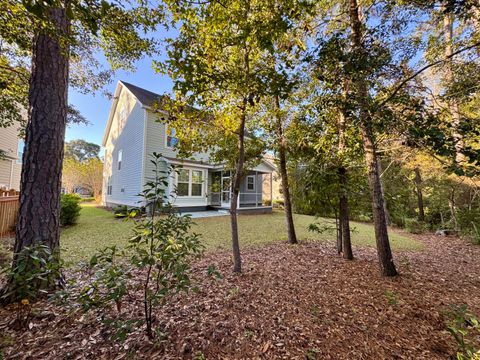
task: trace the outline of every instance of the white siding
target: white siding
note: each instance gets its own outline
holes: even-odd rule
[[[145,158],[144,175],[144,179],[151,179],[153,174],[154,166],[150,161],[150,155],[155,152],[167,157],[173,158],[177,158],[177,151],[171,148],[166,147],[166,125],[157,121],[157,115],[146,109],[146,128],[145,149],[144,160]],[[208,174],[206,169],[198,168],[198,170],[204,170],[204,196],[200,197],[183,197],[174,199],[174,206],[206,206],[208,200],[206,195]],[[197,152],[190,160],[209,162],[209,155],[205,153],[198,154]],[[170,191],[173,190],[175,174],[172,174],[170,181]],[[162,166],[163,171],[167,171],[167,164],[163,161]],[[190,166],[184,166],[184,168],[189,168],[196,169],[194,165]]]
[[[166,125],[157,121],[158,115],[156,115],[150,111],[147,110],[147,120],[146,143],[145,151],[148,159],[148,155],[157,152],[166,157],[177,158],[177,151],[171,148],[166,147],[166,135],[165,133]],[[197,153],[189,160],[203,161],[208,164],[210,156],[206,153]],[[152,175],[153,165],[147,160],[145,170],[145,176],[148,177]]]
[[[141,198],[138,195],[142,189],[143,152],[144,148],[144,110],[141,105],[131,93],[126,88],[122,87],[109,134],[106,144],[105,149],[104,182],[103,187],[104,204],[108,205],[119,204],[134,206],[139,206]],[[122,151],[122,162],[120,171],[118,168],[118,157],[119,151]],[[111,195],[107,194],[108,181],[111,176],[111,180],[112,191]]]
[[[20,184],[21,164],[17,163],[18,149],[20,140],[18,136],[19,127],[15,125],[12,125],[5,128],[0,127],[0,150],[4,151],[8,159],[0,160],[0,187],[5,187],[12,189],[19,190]]]

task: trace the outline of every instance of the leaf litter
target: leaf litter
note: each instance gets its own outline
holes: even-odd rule
[[[165,306],[157,310],[155,324],[161,332],[153,342],[145,336],[143,327],[135,327],[124,343],[110,341],[112,329],[102,324],[102,319],[116,316],[114,309],[85,313],[42,301],[33,305],[33,316],[26,331],[15,330],[10,326],[16,317],[11,307],[0,309],[0,346],[6,359],[296,359],[450,359],[456,353],[456,344],[445,329],[445,311],[452,305],[466,304],[474,314],[480,314],[480,247],[455,238],[420,234],[417,239],[425,245],[423,251],[397,251],[394,255],[401,276],[394,278],[382,278],[379,273],[375,249],[360,247],[354,248],[356,259],[350,262],[341,259],[329,243],[307,242],[294,246],[281,243],[246,249],[242,252],[244,268],[241,275],[231,273],[231,252],[223,251],[209,253],[192,267],[197,291],[172,296]],[[128,299],[119,317],[124,320],[141,318],[141,313],[135,312],[133,303],[142,299],[139,291]],[[213,266],[222,276],[207,276],[208,268]],[[84,281],[76,270],[69,270],[68,276]]]

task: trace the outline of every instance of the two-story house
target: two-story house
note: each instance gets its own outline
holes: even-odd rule
[[[103,183],[103,205],[108,206],[122,205],[133,206],[145,205],[138,196],[147,180],[152,177],[153,166],[148,156],[154,152],[161,154],[163,170],[172,165],[177,169],[169,174],[167,190],[173,205],[183,211],[205,210],[214,208],[225,209],[230,208],[231,190],[231,172],[221,164],[210,164],[208,154],[198,153],[189,159],[179,159],[175,145],[178,140],[175,136],[175,130],[159,120],[159,113],[152,111],[152,104],[160,99],[160,95],[125,82],[120,81],[117,85],[102,144],[105,148],[105,155]],[[242,181],[238,203],[239,211],[255,211],[264,212],[271,211],[272,193],[266,194],[263,189],[267,183],[271,190],[272,173],[276,169],[269,161],[263,161],[253,169],[249,169]]]
[[[19,137],[18,126],[12,125],[4,128],[0,126],[0,188],[13,189],[19,191],[20,189],[20,179],[21,175],[23,142]]]

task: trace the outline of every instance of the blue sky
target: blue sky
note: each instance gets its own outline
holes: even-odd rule
[[[66,135],[66,141],[77,139],[81,139],[101,145],[103,135],[111,104],[111,100],[100,94],[95,95],[91,94],[82,94],[70,88],[69,93],[69,103],[75,106],[91,124],[89,125],[72,125],[67,128]],[[128,73],[124,71],[119,71],[115,74],[114,81],[106,87],[106,90],[113,94],[118,80],[123,80],[152,91],[162,94],[166,92],[171,92],[173,84],[168,76],[158,74],[153,71],[151,64],[152,59],[145,58],[137,63],[137,70],[133,73]]]

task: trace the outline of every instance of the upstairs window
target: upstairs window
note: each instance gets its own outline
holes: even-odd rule
[[[190,176],[189,170],[184,169],[180,169],[178,172],[177,183],[177,195],[180,196],[188,196],[189,194],[189,184]]]
[[[170,148],[172,148],[176,145],[178,144],[178,139],[176,136],[176,130],[172,127],[166,125],[166,146]]]
[[[122,165],[123,151],[124,150],[119,150],[118,155],[118,170],[121,170]]]

